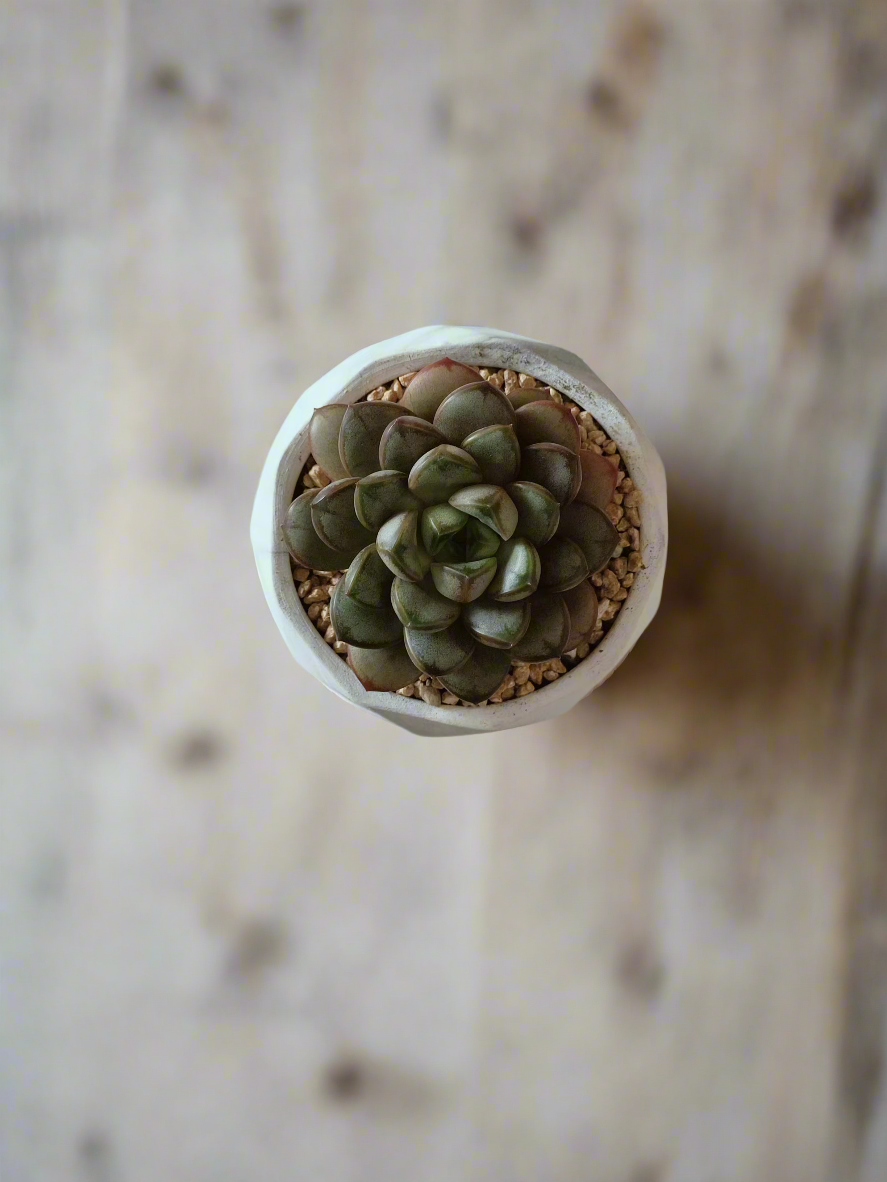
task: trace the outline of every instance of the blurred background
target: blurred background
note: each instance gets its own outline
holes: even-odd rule
[[[7,0],[0,5],[0,379],[3,497],[2,1132],[3,1182],[885,1182],[887,1153],[887,4],[868,0]],[[410,736],[320,690],[292,661],[262,599],[247,536],[251,502],[267,447],[299,392],[344,356],[380,338],[435,321],[490,325],[562,344],[585,358],[640,418],[667,462],[673,543],[662,611],[625,666],[593,697],[556,722],[482,738],[436,741]]]

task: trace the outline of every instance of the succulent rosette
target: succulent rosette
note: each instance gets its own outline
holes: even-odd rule
[[[495,693],[513,663],[551,660],[576,647],[595,630],[598,601],[588,577],[606,565],[620,539],[604,510],[613,495],[618,473],[606,457],[580,447],[580,430],[568,407],[547,398],[547,390],[519,387],[506,394],[480,378],[475,370],[447,358],[424,367],[410,382],[402,401],[325,405],[314,412],[310,426],[312,456],[332,483],[300,494],[289,507],[284,528],[286,543],[297,563],[313,569],[345,571],[333,590],[329,615],[338,640],[347,643],[349,664],[366,689],[395,691],[415,681],[420,673],[430,674],[465,702],[478,703]]]

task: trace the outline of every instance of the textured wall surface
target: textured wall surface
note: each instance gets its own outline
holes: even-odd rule
[[[887,1160],[887,10],[883,0],[58,0],[6,0],[0,7],[0,431],[2,481],[2,950],[0,1171],[8,1182],[884,1182]],[[252,496],[266,449],[298,393],[343,356],[374,340],[434,321],[489,324],[560,343],[586,358],[646,425],[670,471],[672,555],[660,617],[608,685],[561,720],[502,735],[440,743],[406,735],[318,690],[290,659],[262,600],[247,537]]]

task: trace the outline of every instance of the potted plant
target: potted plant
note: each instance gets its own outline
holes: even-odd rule
[[[604,681],[625,658],[658,609],[668,543],[665,476],[658,453],[617,398],[578,357],[560,348],[491,329],[435,325],[362,349],[329,372],[301,396],[278,433],[262,470],[250,531],[261,581],[271,611],[295,659],[334,693],[413,732],[433,736],[486,733],[561,715]]]

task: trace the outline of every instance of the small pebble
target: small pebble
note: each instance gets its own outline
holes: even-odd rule
[[[504,702],[512,699],[516,694],[516,688],[512,686],[502,691],[501,696],[501,700]]]
[[[515,697],[522,697],[534,692],[536,687],[532,681],[528,681],[520,685],[519,685],[515,692]]]
[[[300,599],[304,599],[314,587],[314,580],[309,578],[298,585],[297,594]]]
[[[442,703],[446,705],[453,706],[458,705],[460,700],[458,696],[450,692],[447,692],[442,695]]]
[[[316,487],[315,483],[307,472],[303,474],[302,481],[304,488],[309,489]]]
[[[626,531],[624,543],[626,545],[633,550],[640,550],[640,536],[638,528],[634,527]]]
[[[626,494],[630,492],[634,489],[634,485],[630,478],[623,474],[619,488]]]
[[[636,527],[640,527],[641,521],[637,507],[627,507],[626,514],[632,526]]]
[[[637,550],[628,555],[628,569],[630,573],[634,573],[640,571],[643,565],[641,555]]]
[[[322,604],[314,603],[309,606],[307,610],[308,617],[313,621],[318,621],[322,610]]]
[[[596,630],[589,638],[589,642],[590,646],[596,645],[603,637],[604,633],[602,629],[600,630]]]
[[[543,676],[545,681],[549,683],[559,678],[559,674],[552,670],[546,670]]]
[[[398,399],[402,393],[403,388],[399,380],[395,379],[391,384],[388,392],[395,395]]]
[[[335,652],[340,655],[347,655],[348,649],[348,645],[344,642],[336,641],[333,646]]]
[[[604,612],[608,610],[610,605],[610,600],[607,598],[601,598],[599,603],[598,616],[599,621],[604,618]]]
[[[392,391],[385,391],[387,392],[381,396],[381,401],[390,402],[397,402],[400,394],[396,394]]]
[[[577,658],[581,660],[587,656],[590,650],[590,646],[588,642],[584,642],[577,646],[576,653]]]
[[[629,573],[622,578],[621,583],[623,588],[629,588],[632,586],[635,579],[635,574]]]
[[[530,375],[521,373],[519,377],[519,385],[524,388],[536,388],[536,379]]]
[[[331,482],[329,476],[316,464],[309,470],[309,474],[317,487],[325,487]]]
[[[417,371],[413,371],[402,375],[398,379],[402,387],[405,389],[415,376]]]
[[[606,507],[605,512],[607,516],[613,524],[618,526],[618,522],[623,518],[623,513],[622,507],[614,502],[610,502]]]
[[[559,674],[563,674],[567,672],[566,667],[560,659],[553,659],[549,664],[549,670]]]
[[[423,685],[419,691],[422,699],[425,703],[434,706],[441,706],[441,695],[439,690],[429,685]]]
[[[615,456],[617,449],[616,443],[611,440],[601,445],[602,446],[604,454],[611,456]]]
[[[621,588],[612,596],[613,600],[618,602],[623,601],[627,598],[628,592],[625,588]]]
[[[414,695],[414,686],[410,684],[396,691],[398,695],[408,698],[412,698]]]
[[[521,665],[516,668],[513,675],[515,686],[521,686],[527,682],[530,676],[529,666]]]
[[[325,603],[321,605],[318,618],[324,622],[328,622],[330,618],[330,610],[328,604]]]
[[[498,373],[491,373],[488,379],[489,383],[497,388],[502,388],[503,382]]]
[[[620,580],[627,572],[627,560],[623,557],[614,557],[609,564],[609,568]]]
[[[530,680],[534,685],[538,686],[542,684],[544,677],[544,671],[540,668],[537,667],[530,670]]]
[[[623,495],[618,492],[614,492],[612,500],[614,503],[621,506],[623,503]]]
[[[479,373],[482,379],[487,380],[491,373],[491,369],[484,367],[479,368]]]
[[[589,445],[590,450],[594,451],[596,454],[600,455],[602,454],[602,450],[599,445],[591,443]]]
[[[560,404],[563,404],[563,397],[561,393],[553,388],[548,388],[548,396],[549,400],[554,401]]]
[[[594,587],[600,588],[602,584],[602,577],[600,573],[596,573],[591,576],[591,582]]]
[[[518,376],[516,372],[510,369],[506,369],[504,372],[504,378],[506,385],[515,384],[518,380]]]
[[[612,570],[605,570],[602,574],[602,589],[604,593],[608,598],[612,598],[620,588],[619,580]]]
[[[332,625],[328,625],[323,634],[325,642],[329,644],[335,643],[336,639],[335,631]]]
[[[306,594],[303,601],[308,604],[328,600],[330,596],[330,591],[328,587],[322,586],[318,586]]]
[[[579,430],[581,443],[585,444],[588,440],[588,436],[587,429],[580,425]]]
[[[624,504],[626,508],[635,508],[639,506],[641,497],[639,491],[633,488],[624,493]]]
[[[586,427],[589,431],[589,432],[597,430],[597,428],[592,415],[586,411],[580,410],[579,418],[580,424]]]
[[[311,574],[310,569],[303,567],[296,567],[293,572],[294,581],[299,582],[303,582],[309,579]]]

